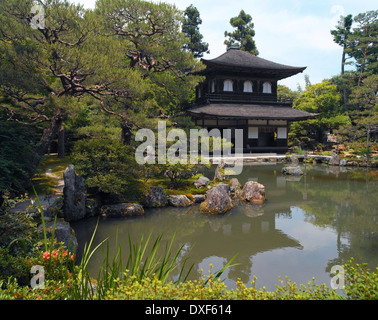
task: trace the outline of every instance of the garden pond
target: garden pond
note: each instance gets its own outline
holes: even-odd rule
[[[316,285],[324,283],[330,287],[331,276],[331,268],[336,265],[341,265],[353,257],[357,263],[367,263],[370,269],[375,269],[378,265],[378,186],[376,169],[335,167],[320,165],[301,165],[306,175],[299,177],[285,176],[281,174],[282,165],[245,165],[243,173],[237,177],[242,185],[249,180],[257,181],[265,186],[267,201],[261,206],[240,203],[225,215],[213,217],[200,215],[199,205],[186,208],[167,207],[155,209],[145,209],[145,216],[129,218],[93,218],[71,224],[79,242],[78,252],[82,251],[85,243],[89,241],[99,220],[98,228],[94,239],[95,245],[109,237],[109,248],[111,255],[116,253],[119,243],[122,247],[122,256],[127,260],[129,249],[129,234],[134,244],[138,243],[143,235],[146,239],[152,231],[152,240],[163,234],[163,243],[169,243],[175,233],[174,253],[183,245],[180,258],[187,266],[194,265],[189,279],[199,279],[202,270],[206,276],[212,263],[214,272],[218,271],[236,254],[235,265],[225,271],[221,278],[230,290],[234,288],[239,277],[247,286],[256,275],[256,288],[264,287],[269,290],[275,290],[275,285],[279,283],[279,276],[288,278],[297,283],[307,284],[314,276]],[[92,257],[89,267],[92,276],[96,277],[105,255],[104,250],[100,248]],[[212,180],[215,171],[210,170],[203,173]],[[179,269],[172,276],[172,280],[178,277]]]

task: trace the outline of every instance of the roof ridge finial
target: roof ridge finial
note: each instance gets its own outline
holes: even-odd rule
[[[232,50],[240,50],[241,49],[240,45],[236,44],[234,44],[230,46],[227,48],[227,51]]]

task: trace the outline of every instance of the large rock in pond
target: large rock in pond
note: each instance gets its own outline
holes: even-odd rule
[[[266,201],[265,189],[264,185],[254,181],[250,181],[246,182],[242,190],[240,197],[241,200],[249,202],[255,204],[262,204]]]
[[[77,221],[85,218],[86,214],[86,206],[87,190],[84,178],[76,175],[74,165],[69,165],[63,174],[64,178],[64,184],[63,195],[64,193],[63,205],[64,219],[69,222],[73,221]]]
[[[168,203],[168,199],[163,187],[155,186],[151,186],[150,189],[149,193],[145,195],[143,203],[145,207],[152,208],[163,207],[167,205]]]
[[[214,215],[223,214],[232,209],[233,205],[232,200],[229,194],[223,186],[218,185],[207,191],[207,197],[205,201],[201,203],[200,208],[200,213],[206,215]]]
[[[210,184],[210,179],[206,177],[202,176],[200,177],[194,182],[194,186],[198,189],[199,188],[205,187]]]
[[[289,166],[287,167],[283,167],[281,171],[283,175],[291,175],[298,176],[303,175],[303,172],[300,166]]]
[[[133,216],[137,216],[145,214],[144,213],[144,207],[138,204],[122,203],[121,204],[107,205],[101,207],[101,215],[107,217],[118,217]]]
[[[171,206],[178,207],[187,207],[193,205],[195,201],[193,200],[195,199],[190,199],[188,196],[184,195],[170,195],[168,198],[169,203]]]

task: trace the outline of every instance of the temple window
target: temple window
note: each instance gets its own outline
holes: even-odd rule
[[[244,81],[244,87],[243,92],[250,93],[254,92],[253,91],[253,85],[251,81]]]
[[[211,93],[215,93],[216,89],[215,91],[216,87],[216,82],[217,81],[213,80],[211,82]]]
[[[264,82],[263,87],[263,93],[271,94],[272,92],[272,86],[270,82]]]
[[[228,92],[232,92],[233,90],[233,81],[228,79],[224,81],[224,87],[223,91]]]

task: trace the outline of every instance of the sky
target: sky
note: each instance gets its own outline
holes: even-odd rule
[[[203,41],[209,43],[210,54],[205,54],[203,59],[212,59],[218,57],[226,51],[224,31],[234,31],[229,22],[231,18],[237,16],[242,9],[252,16],[252,20],[256,34],[254,38],[259,53],[259,57],[279,63],[299,67],[308,67],[303,73],[280,81],[279,84],[285,85],[295,91],[299,85],[305,87],[304,75],[308,75],[312,84],[318,83],[340,73],[342,48],[333,41],[330,30],[334,29],[341,15],[345,16],[349,14],[355,15],[377,9],[376,1],[371,0],[259,0],[165,0],[163,2],[174,4],[182,11],[192,4],[199,10],[202,21],[200,31],[204,37]],[[94,8],[96,0],[71,0],[72,2],[81,3],[87,8]]]

